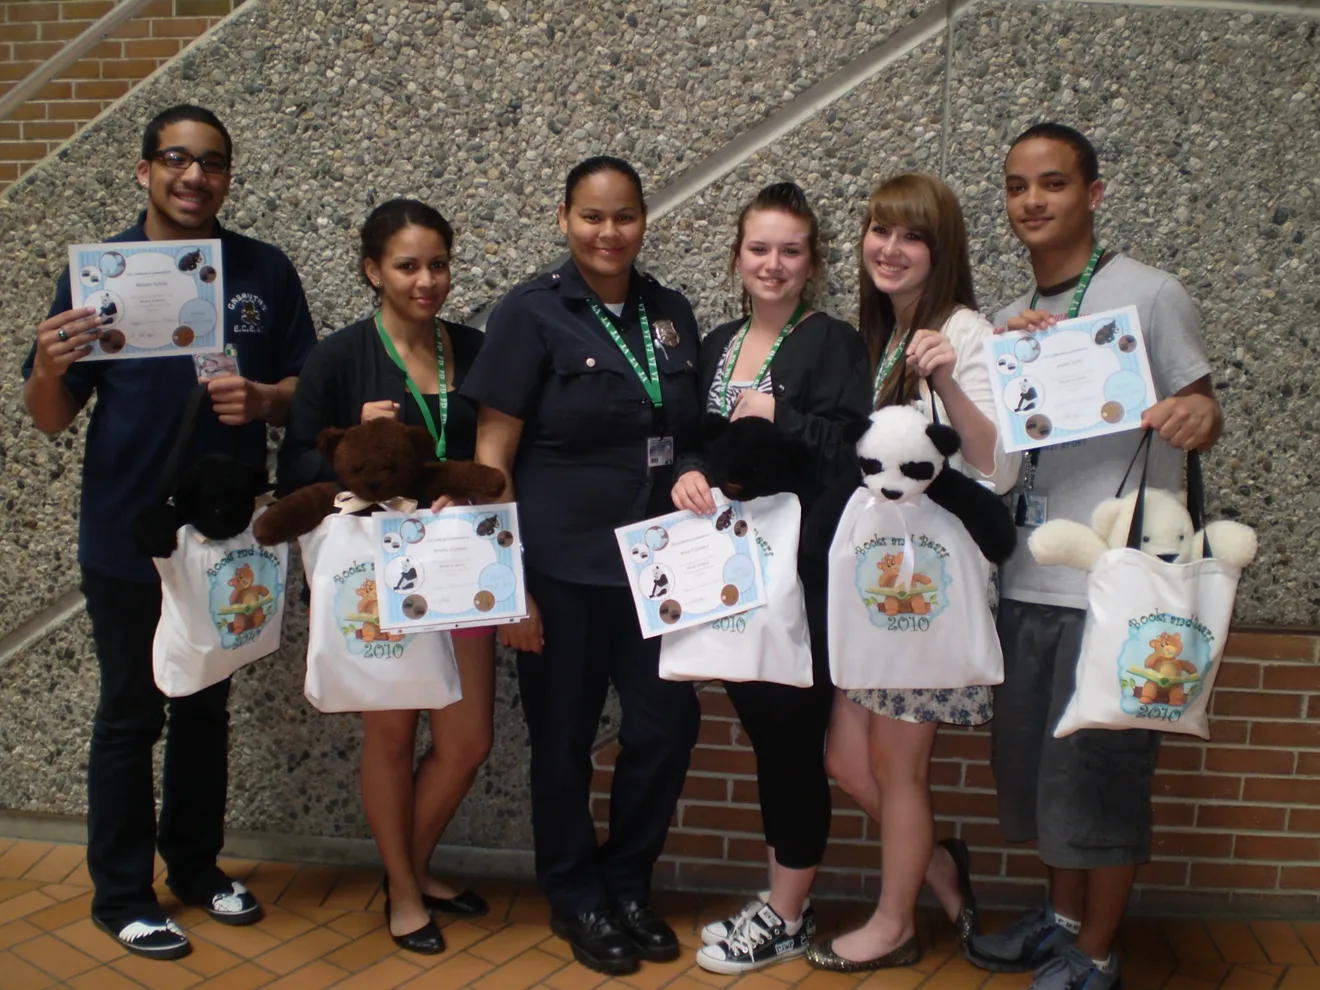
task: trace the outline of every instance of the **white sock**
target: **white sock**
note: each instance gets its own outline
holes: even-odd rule
[[[1082,927],[1081,922],[1067,917],[1061,914],[1056,910],[1051,909],[1051,913],[1055,924],[1075,935],[1080,933]]]
[[[1098,971],[1104,973],[1108,973],[1112,972],[1117,960],[1115,955],[1111,953],[1106,959],[1102,960],[1091,959]]]
[[[790,936],[796,935],[801,929],[804,919],[800,917],[795,920],[785,920],[785,933]]]

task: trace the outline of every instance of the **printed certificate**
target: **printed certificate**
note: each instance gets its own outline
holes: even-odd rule
[[[84,361],[171,356],[220,352],[223,347],[224,281],[220,239],[205,239],[194,241],[152,241],[70,245],[68,252],[72,308],[92,307],[109,320],[101,326],[102,335]]]
[[[413,633],[517,622],[527,616],[525,582],[516,506],[513,502],[478,506],[451,506],[438,513],[420,509],[410,513],[380,513],[370,517],[375,527],[377,590],[381,630],[392,632]]]
[[[740,501],[721,505],[713,516],[704,516],[682,511],[640,522],[614,530],[629,579],[643,637],[648,638],[752,610],[766,603],[761,556],[755,542],[754,531]]]
[[[996,399],[1000,439],[1007,452],[1030,450],[1139,428],[1142,412],[1156,403],[1156,395],[1136,307],[1127,307],[1063,321],[1042,332],[1008,332],[989,339],[984,345]]]

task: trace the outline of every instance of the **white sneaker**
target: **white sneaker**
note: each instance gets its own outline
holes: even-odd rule
[[[703,944],[712,945],[725,941],[766,903],[770,899],[771,891],[765,890],[760,892],[756,898],[750,901],[736,914],[728,919],[714,921],[704,926],[701,932]],[[809,897],[803,902],[803,923],[815,934],[815,913]]]
[[[705,945],[697,953],[698,966],[711,972],[728,975],[737,975],[805,954],[811,935],[805,916],[794,924],[787,923],[767,903],[762,903],[757,911],[747,918],[728,940],[712,945]]]

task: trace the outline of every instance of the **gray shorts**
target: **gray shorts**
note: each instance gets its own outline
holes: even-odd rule
[[[1086,613],[1082,610],[1004,600],[1000,602],[997,624],[1005,661],[1005,682],[994,689],[994,718],[992,722],[992,766],[995,774],[1002,833],[1011,842],[1039,839],[1039,854],[1048,867],[1086,869],[1137,864],[1149,860],[1151,833],[1151,782],[1162,734],[1147,730],[1082,730],[1057,740],[1052,733],[1075,688],[1075,673]]]

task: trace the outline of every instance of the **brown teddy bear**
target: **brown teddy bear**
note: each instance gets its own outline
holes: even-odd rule
[[[427,429],[381,418],[349,428],[328,427],[318,435],[318,450],[332,463],[339,481],[316,483],[297,490],[269,507],[252,525],[257,542],[266,546],[291,541],[313,530],[328,515],[334,511],[336,497],[343,489],[374,505],[412,493],[422,495],[427,503],[442,495],[482,502],[497,498],[505,487],[505,477],[499,469],[469,461],[434,461],[434,442]]]
[[[1183,644],[1180,634],[1164,632],[1148,642],[1154,651],[1146,660],[1145,667],[1155,672],[1160,681],[1148,679],[1141,690],[1140,699],[1143,704],[1166,702],[1173,706],[1182,706],[1188,697],[1181,682],[1161,686],[1160,682],[1179,677],[1184,673],[1193,675],[1199,673],[1195,664],[1181,658]]]
[[[265,611],[259,604],[271,596],[268,587],[255,584],[255,577],[252,567],[245,563],[237,568],[227,583],[234,589],[229,599],[229,606],[246,606],[248,611],[235,614],[229,625],[229,633],[236,635],[259,626],[265,621]]]

